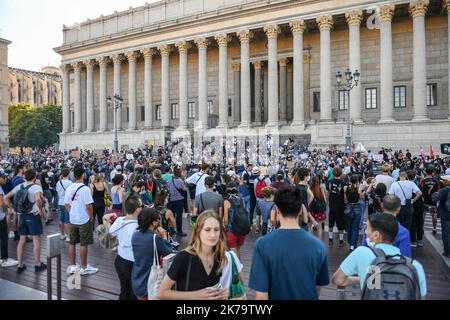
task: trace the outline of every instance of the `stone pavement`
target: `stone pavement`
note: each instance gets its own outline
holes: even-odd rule
[[[68,245],[63,241],[62,248],[62,266],[63,276],[62,295],[63,299],[74,300],[117,300],[120,288],[119,281],[114,266],[115,253],[110,250],[102,249],[96,241],[89,249],[89,255],[88,262],[99,268],[99,272],[93,275],[81,277],[81,290],[69,290],[65,284],[67,277],[65,273],[68,263],[67,252]],[[18,275],[15,268],[0,268],[0,279],[7,279],[6,286],[0,283],[0,299],[14,299],[15,297],[23,299],[21,295],[24,291],[23,297],[29,297],[40,300],[41,296],[35,291],[42,292],[46,297],[47,283],[47,272],[35,273],[33,267],[32,243],[27,243],[25,249],[25,262],[29,268],[22,274]],[[413,249],[413,257],[423,264],[426,273],[428,289],[427,299],[441,299],[446,300],[450,299],[450,270],[428,240],[424,240],[424,247]],[[357,286],[346,288],[344,293],[338,292],[335,286],[331,284],[321,289],[320,300],[334,300],[339,299],[358,300],[361,292]],[[247,236],[241,252],[241,260],[244,266],[244,282],[247,287],[251,262],[254,243],[259,236],[252,233]],[[328,247],[328,243],[324,243],[328,252],[328,257],[330,277],[337,269],[339,265],[348,254],[348,247],[340,248],[336,244],[332,247]],[[9,240],[9,253],[11,258],[16,258],[17,241]],[[45,234],[59,233],[58,226],[56,222],[44,228]],[[42,241],[42,255],[41,260],[45,262],[46,240]],[[54,291],[56,284],[56,269],[53,265],[52,279]],[[190,236],[178,240],[183,247],[187,245]],[[188,223],[184,219],[184,230],[190,235],[191,229]],[[247,288],[247,292],[248,299],[254,299],[254,293]],[[34,289],[27,293],[23,287]],[[16,291],[21,293],[14,296]],[[80,257],[77,252],[77,260]]]

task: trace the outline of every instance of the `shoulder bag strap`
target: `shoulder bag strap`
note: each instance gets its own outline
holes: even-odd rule
[[[381,257],[386,257],[386,255],[383,250],[376,248],[368,246],[368,247],[374,254],[376,258]]]
[[[180,189],[176,187],[174,180],[176,179],[172,178],[172,183],[174,187],[179,193],[180,195],[184,197],[183,194],[182,190],[180,190]]]
[[[408,200],[401,185],[400,182],[397,182],[397,183],[400,187],[405,198],[405,200]]]
[[[65,192],[66,188],[64,188],[62,181],[61,179],[60,182],[61,186]]]
[[[154,234],[153,237],[153,244],[154,248],[153,259],[153,265],[155,265],[159,267],[160,266],[159,262],[159,258],[158,251],[156,243],[156,234]],[[155,262],[156,260],[156,264]]]
[[[189,254],[189,260],[187,272],[186,278],[185,291],[188,291],[190,280],[191,269],[192,261],[192,256],[193,255]]]
[[[204,174],[205,173],[202,173],[196,182],[196,185],[198,183],[201,178]]]
[[[77,193],[81,188],[85,187],[84,183],[83,185],[78,188],[74,194],[72,198],[72,202],[73,202]]]

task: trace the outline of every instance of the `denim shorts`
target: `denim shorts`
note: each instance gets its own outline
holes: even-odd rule
[[[43,227],[41,217],[41,215],[37,215],[35,216],[31,214],[21,214],[19,219],[19,223],[18,234],[21,236],[32,235],[30,236],[42,235],[43,233]]]
[[[59,205],[59,215],[60,223],[65,224],[70,224],[70,219],[69,214],[66,209],[65,206]]]

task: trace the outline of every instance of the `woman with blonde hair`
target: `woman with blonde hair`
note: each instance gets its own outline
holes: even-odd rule
[[[159,298],[165,300],[219,300],[228,298],[229,288],[220,288],[220,281],[223,269],[227,263],[227,259],[225,253],[225,236],[220,219],[214,211],[207,210],[198,216],[192,235],[190,242],[187,248],[177,254],[161,284],[158,294]],[[176,290],[173,288],[176,284]]]

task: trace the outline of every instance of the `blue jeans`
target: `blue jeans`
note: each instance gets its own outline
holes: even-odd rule
[[[348,241],[351,246],[356,249],[358,241],[359,232],[359,228],[361,219],[361,207],[359,203],[357,204],[347,204],[347,208],[352,211],[353,215],[353,219],[349,220],[348,218],[346,221],[346,227],[348,235]]]
[[[250,194],[249,196],[243,197],[244,206],[248,213],[249,212],[250,214],[250,198],[251,200]]]
[[[444,247],[444,251],[448,254],[450,254],[450,220],[444,220],[441,218],[442,235],[442,239]]]

